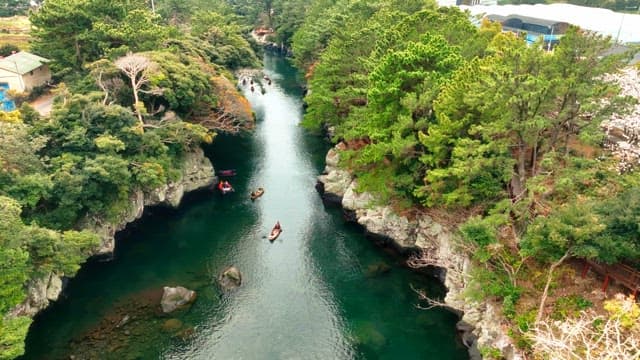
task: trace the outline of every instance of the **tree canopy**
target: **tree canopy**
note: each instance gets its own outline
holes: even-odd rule
[[[636,175],[617,173],[614,156],[602,147],[605,138],[599,124],[613,112],[623,112],[628,100],[618,95],[620,90],[605,75],[621,69],[627,59],[608,54],[612,39],[571,26],[552,53],[540,43],[529,45],[518,35],[502,31],[498,23],[482,22],[479,27],[472,25],[467,15],[456,8],[437,8],[430,2],[395,3],[391,1],[317,1],[309,3],[305,20],[293,37],[295,62],[307,73],[309,87],[304,125],[312,129],[330,132],[335,142],[343,142],[340,162],[358,178],[359,190],[373,192],[381,201],[403,208],[438,208],[451,212],[476,215],[458,224],[463,245],[477,265],[469,291],[503,300],[506,317],[516,318],[519,298],[526,292],[521,284],[539,268],[547,275],[537,292],[539,320],[556,269],[572,256],[607,263],[622,261],[636,262],[640,250],[636,223],[637,197],[630,194],[638,187]],[[533,320],[519,319],[524,325]]]

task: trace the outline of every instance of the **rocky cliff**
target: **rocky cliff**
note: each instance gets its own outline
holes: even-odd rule
[[[397,214],[391,207],[378,204],[372,194],[357,192],[357,181],[345,170],[338,168],[339,153],[333,148],[327,153],[325,172],[318,177],[320,191],[325,201],[338,203],[349,213],[354,216],[350,217],[365,228],[368,235],[390,241],[402,252],[406,253],[418,251],[424,251],[429,260],[429,264],[435,265],[439,277],[448,290],[445,300],[446,305],[462,316],[457,326],[462,333],[463,342],[468,346],[471,359],[482,359],[479,348],[498,348],[506,359],[523,359],[502,327],[502,316],[498,307],[488,302],[472,303],[462,297],[472,264],[466,255],[456,249],[455,233],[450,229],[435,221],[429,215],[420,215],[410,218]]]
[[[160,205],[172,207],[178,207],[184,195],[189,192],[210,186],[214,183],[215,178],[214,169],[211,163],[200,148],[186,155],[183,161],[182,174],[178,180],[167,184],[149,192],[135,191],[130,198],[130,206],[126,211],[119,215],[116,221],[108,221],[102,218],[96,217],[87,218],[81,228],[92,230],[100,235],[101,241],[100,245],[92,255],[97,256],[111,256],[115,248],[115,234],[126,227],[130,223],[140,218],[143,214],[145,207]],[[41,279],[32,280],[28,286],[28,296],[26,300],[11,311],[10,316],[33,316],[48,306],[50,301],[56,300],[62,291],[62,279],[55,274],[50,274]]]

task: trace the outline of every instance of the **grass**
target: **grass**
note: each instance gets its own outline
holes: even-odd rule
[[[6,34],[0,33],[0,46],[6,44],[11,44],[16,46],[22,50],[29,50],[29,42],[30,36],[28,35]]]
[[[11,17],[0,17],[0,45],[9,44],[14,45],[23,50],[29,50],[29,41],[30,37],[29,33],[30,29],[30,23],[27,16],[15,16]]]
[[[7,33],[28,33],[30,30],[30,24],[29,20],[27,16],[14,16],[12,17],[0,17],[0,32]]]

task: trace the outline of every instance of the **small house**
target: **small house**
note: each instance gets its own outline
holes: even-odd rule
[[[519,34],[523,34],[528,43],[532,44],[541,38],[546,45],[555,45],[566,32],[570,25],[565,22],[542,19],[518,15],[501,16],[499,15],[490,15],[486,17],[492,21],[501,22],[504,31],[510,31]]]
[[[20,93],[29,91],[36,87],[47,84],[51,79],[51,73],[48,64],[51,60],[23,51],[13,54],[4,58],[0,59],[0,87]]]

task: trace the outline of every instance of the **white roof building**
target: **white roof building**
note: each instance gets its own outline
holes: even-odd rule
[[[621,43],[640,43],[640,15],[632,14],[618,13],[607,9],[586,7],[568,4],[559,4],[513,5],[493,5],[489,6],[479,5],[470,6],[460,5],[460,9],[469,10],[472,15],[491,14],[504,16],[513,15],[518,15],[556,21],[565,22],[576,25],[584,29],[594,31],[611,37]]]

